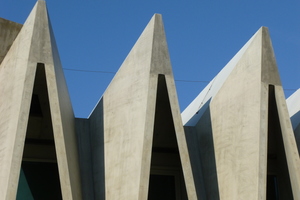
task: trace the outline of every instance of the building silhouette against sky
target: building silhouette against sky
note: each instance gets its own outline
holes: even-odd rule
[[[198,199],[209,200],[300,199],[300,164],[297,142],[299,147],[299,92],[295,93],[286,103],[269,34],[267,28],[261,27],[214,79],[207,86],[184,111],[180,113],[176,90],[161,14],[154,14],[90,115],[87,119],[75,118],[67,88],[54,37],[44,1],[38,0],[24,25],[19,24],[0,18],[0,166],[0,199],[6,200],[17,199],[65,199],[147,200],[177,200]]]

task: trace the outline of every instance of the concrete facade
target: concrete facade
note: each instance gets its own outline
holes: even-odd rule
[[[139,200],[195,200],[227,200],[300,199],[299,118],[299,91],[290,97],[286,103],[268,30],[264,27],[260,28],[246,44],[181,114],[161,15],[154,15],[133,47],[97,104],[87,119],[75,118],[73,112],[52,30],[44,1],[39,0],[23,26],[0,18],[0,96],[6,98],[0,98],[0,199],[6,200],[17,199],[61,199],[114,200],[118,199]]]
[[[203,178],[205,185],[213,181],[214,188],[205,188],[208,199],[272,199],[267,188],[271,181],[267,181],[269,176],[275,177],[278,182],[279,199],[299,199],[300,167],[300,162],[293,131],[290,121],[272,47],[267,28],[262,27],[247,43],[186,109],[182,114],[183,119],[186,130],[187,137],[194,137],[198,142],[199,153],[193,158],[202,168]],[[195,169],[196,173],[200,174],[199,169]],[[217,192],[218,196],[211,196]]]
[[[42,143],[51,142],[51,137],[54,138],[55,148],[55,158],[58,166],[61,191],[63,199],[81,199],[81,191],[79,171],[79,167],[75,129],[74,116],[67,90],[66,84],[61,66],[52,31],[48,19],[46,7],[44,1],[38,1],[29,16],[2,62],[0,68],[0,80],[1,84],[0,91],[0,95],[7,98],[1,98],[0,103],[1,116],[0,117],[0,130],[1,144],[0,161],[1,165],[0,172],[0,199],[6,200],[16,199],[20,170],[24,160],[29,160],[36,162],[46,159],[51,163],[53,157],[48,154],[41,158],[39,155],[33,154],[37,151],[42,151],[42,147],[37,147]],[[37,110],[41,110],[41,117],[34,115],[40,111],[34,111],[32,104],[32,99],[36,97],[42,103]],[[41,91],[42,82],[45,82],[45,86]],[[48,103],[48,108],[43,102]],[[40,126],[39,130],[35,130]]]
[[[298,151],[299,153],[300,151],[300,89],[299,89],[291,95],[287,100],[287,103],[289,114],[294,132],[297,145]]]
[[[159,75],[163,76],[166,86],[169,99],[163,99],[166,106],[170,106],[172,120],[177,140],[184,175],[186,184],[191,184],[187,188],[187,192],[190,199],[195,199],[196,197],[192,174],[180,114],[170,62],[161,17],[160,15],[154,15],[152,19],[140,37],[122,65],[102,97],[104,112],[104,133],[105,171],[106,197],[109,199],[147,199],[149,178],[151,162],[151,149],[153,150],[154,134],[158,134],[158,137],[163,137],[164,131],[156,133],[154,129],[155,127],[156,108],[159,92]]]
[[[155,169],[167,169],[179,174],[179,178],[185,179],[179,182],[186,185],[181,187],[178,199],[196,199],[196,193],[184,134],[170,61],[164,31],[161,15],[155,14],[132,49],[108,87],[97,105],[89,117],[89,132],[94,180],[94,188],[95,199],[147,199],[150,173],[155,173]],[[171,162],[161,163],[168,155]],[[163,151],[176,151],[170,155]],[[165,118],[158,119],[158,115]],[[169,114],[164,116],[164,111]],[[160,120],[164,120],[163,124]]]
[[[0,18],[0,65],[3,60],[6,54],[10,48],[13,42],[17,36],[22,26],[22,25],[2,18]]]

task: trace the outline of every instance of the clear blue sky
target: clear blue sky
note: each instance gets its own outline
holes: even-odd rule
[[[47,6],[58,47],[63,67],[80,70],[103,71],[116,72],[128,53],[154,13],[160,13],[163,17],[167,39],[175,80],[210,81],[227,63],[261,26],[265,26],[269,29],[283,86],[287,97],[300,87],[300,1],[296,0],[285,1],[257,0],[252,1],[238,0],[234,1],[228,0],[224,1],[216,0],[150,0],[118,0],[47,0]],[[74,110],[77,117],[87,117],[101,96],[115,74],[107,73],[99,73],[81,72],[65,70],[65,74]],[[35,4],[36,0],[1,0],[0,17],[8,19],[23,24]],[[182,111],[208,83],[194,82],[186,82],[176,81],[176,85],[181,109]]]

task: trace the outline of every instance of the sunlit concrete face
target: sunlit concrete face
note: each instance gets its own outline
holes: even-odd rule
[[[172,71],[161,16],[154,15],[147,27],[126,59],[89,119],[77,119],[77,129],[80,151],[80,161],[88,161],[87,166],[81,165],[81,173],[85,176],[82,180],[84,192],[84,197],[92,198],[121,199],[156,199],[157,190],[162,188],[155,184],[164,179],[172,182],[165,189],[172,189],[171,193],[165,195],[166,199],[193,199],[197,198],[180,114]],[[6,40],[9,44],[2,42],[2,46],[9,50],[3,50],[4,59],[1,65],[0,82],[5,84],[1,85],[0,94],[8,98],[1,100],[0,110],[4,113],[1,117],[1,145],[0,162],[5,163],[0,171],[1,199],[24,199],[23,193],[27,198],[81,199],[81,190],[78,165],[75,132],[75,121],[56,47],[53,34],[48,21],[48,17],[44,1],[38,1],[21,30],[21,25],[12,23],[10,29],[15,31]],[[33,189],[38,179],[46,176],[32,178],[36,170],[32,165],[39,165],[41,169],[45,163],[56,168],[56,182],[52,184],[58,186],[55,192],[48,193],[43,190],[37,191]],[[27,177],[31,177],[35,182],[30,181]],[[58,190],[59,196],[53,196]]]
[[[288,105],[289,114],[293,128],[297,145],[299,156],[300,154],[300,89],[299,89],[291,95],[287,100],[287,107]]]
[[[196,199],[195,188],[183,129],[177,100],[177,96],[167,48],[161,16],[156,13],[153,17],[132,49],[105,92],[101,100],[101,107],[103,106],[104,157],[105,179],[105,199],[148,199],[148,193],[150,173],[164,173],[164,166],[158,163],[164,161],[165,155],[169,154],[174,157],[169,163],[171,170],[165,170],[170,172],[174,171],[174,174],[168,174],[173,177],[177,174],[176,178],[182,186],[177,188],[176,199]],[[169,107],[166,113],[162,113],[161,108]],[[165,128],[162,119],[167,124]],[[162,178],[157,176],[151,176],[157,178]],[[165,105],[160,108],[160,104]]]
[[[174,80],[170,63],[161,15],[155,14],[132,49],[88,119],[77,119],[76,125],[79,141],[80,150],[81,171],[83,175],[83,192],[85,198],[106,199],[155,199],[159,198],[180,200],[197,198],[188,152],[177,99]]]
[[[22,25],[2,18],[0,18],[0,65],[2,61],[10,48],[12,44],[19,32],[22,26]]]
[[[57,164],[59,171],[59,179],[61,183],[61,190],[63,199],[81,199],[81,192],[78,163],[73,110],[72,109],[58,55],[51,28],[48,22],[48,17],[46,7],[44,1],[38,1],[6,55],[1,64],[0,79],[1,86],[0,91],[1,96],[7,98],[1,98],[0,105],[1,114],[0,119],[1,124],[0,126],[1,146],[0,161],[1,165],[0,172],[0,199],[15,199],[18,185],[22,161],[42,161],[51,160],[55,162],[57,157]],[[53,144],[50,151],[46,150],[39,155],[31,148],[37,148],[36,145],[40,144],[43,136],[45,140],[54,138],[55,144],[55,149]],[[44,115],[45,123],[30,113],[30,109],[37,105],[35,95],[38,95],[38,99],[43,102],[49,102],[40,107],[41,110],[35,112]],[[42,77],[46,89],[39,90],[40,84],[35,84],[35,79],[38,83]],[[40,68],[42,68],[44,75],[40,75]],[[30,145],[24,141],[26,137]],[[43,93],[47,92],[47,98]],[[35,142],[39,144],[33,144]]]
[[[300,162],[293,130],[299,141],[298,92],[288,101],[289,114],[280,80],[272,47],[267,28],[262,27],[208,85],[182,114],[181,119],[161,14],[154,15],[127,57],[88,119],[75,119],[71,105],[64,77],[44,1],[38,1],[23,27],[19,24],[0,19],[0,130],[0,198],[5,200],[30,198],[41,199],[125,199],[154,200],[218,199],[224,200],[241,199],[300,199]],[[36,187],[43,183],[49,184],[54,187]],[[79,150],[79,160],[77,154],[77,138]]]
[[[272,199],[277,191],[271,186],[278,180],[279,197],[284,199],[299,198],[299,185],[300,179],[299,174],[299,157],[295,156],[297,151],[283,92],[270,39],[266,28],[262,27],[203,91],[182,114],[185,126],[191,127],[197,135],[199,154],[203,160],[197,161],[202,167],[202,177],[206,186],[211,180],[215,189],[205,188],[207,197],[218,191],[220,199]],[[211,152],[212,158],[206,157],[203,152]],[[211,126],[203,125],[203,121],[210,121]],[[205,146],[203,141],[210,141]],[[193,131],[187,132],[188,136]],[[207,163],[211,168],[206,168]],[[211,179],[207,177],[216,177]]]

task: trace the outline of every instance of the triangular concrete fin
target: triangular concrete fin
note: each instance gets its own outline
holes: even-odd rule
[[[270,88],[275,87],[274,91],[276,95],[277,109],[280,127],[273,127],[276,131],[280,131],[279,135],[282,135],[284,147],[280,153],[285,153],[287,162],[288,172],[278,172],[278,177],[281,173],[294,178],[297,180],[291,180],[291,186],[294,197],[296,199],[299,182],[299,176],[294,173],[300,174],[299,169],[295,168],[295,163],[299,163],[299,157],[293,156],[297,149],[293,137],[293,133],[291,128],[287,110],[273,50],[267,28],[263,27],[258,32],[257,36],[253,41],[230,74],[218,92],[213,98],[210,104],[210,108],[212,117],[214,145],[216,152],[216,163],[218,176],[220,195],[220,199],[230,199],[238,197],[238,199],[253,199],[273,195],[267,190],[266,185],[270,185],[270,179],[266,177],[271,173],[267,169],[272,161],[268,155],[268,138],[273,138],[270,134],[271,127],[268,125],[272,119],[270,115],[270,109],[276,109],[271,107],[269,99],[272,92]],[[227,184],[230,176],[235,179],[234,184]],[[248,189],[252,193],[240,192],[243,187]],[[243,171],[245,166],[252,170]],[[279,180],[278,180],[279,185],[284,183]],[[284,162],[283,158],[282,160],[277,162]],[[237,153],[242,151],[243,154]],[[242,177],[249,177],[245,179]]]
[[[149,181],[151,166],[152,142],[155,123],[155,111],[157,90],[159,77],[164,77],[169,98],[169,102],[167,102],[170,106],[174,128],[176,134],[185,182],[189,199],[196,199],[196,193],[182,123],[178,103],[174,80],[171,68],[161,15],[155,14],[150,21],[128,55],[102,97],[100,106],[103,106],[104,155],[105,171],[105,198],[110,199],[147,199]],[[97,135],[97,130],[91,130],[91,135]],[[92,118],[97,115],[90,114]]]
[[[269,96],[268,131],[268,164],[267,173],[268,177],[273,175],[273,181],[268,180],[267,184],[274,185],[275,190],[274,192],[278,195],[280,199],[299,199],[300,197],[299,188],[300,190],[300,161],[298,153],[297,145],[295,139],[292,126],[290,121],[283,90],[281,86],[269,85]]]
[[[201,114],[205,112],[205,111],[208,107],[206,106],[217,93],[221,88],[224,83],[227,79],[228,77],[239,62],[240,60],[249,48],[256,41],[261,39],[260,30],[258,30],[247,42],[236,54],[225,66],[210,82],[199,94],[188,106],[182,113],[183,124],[186,126],[195,126],[195,125],[201,117]],[[258,54],[261,50],[255,50]],[[260,59],[260,56],[257,58]]]
[[[63,199],[81,199],[81,194],[80,179],[79,172],[74,122],[74,116],[63,73],[57,51],[55,42],[49,21],[46,6],[44,1],[38,0],[22,28],[0,66],[0,95],[6,98],[1,98],[0,103],[0,111],[4,114],[0,116],[1,127],[0,125],[1,142],[0,163],[4,163],[0,169],[0,191],[1,199],[15,199],[16,195],[26,133],[36,71],[38,63],[45,65],[45,73],[49,98],[51,117],[52,122],[61,186]]]
[[[265,27],[261,27],[253,36],[240,50],[205,88],[182,113],[183,123],[188,126],[193,126],[200,119],[199,110],[201,114],[205,111],[200,111],[203,105],[204,105],[214,97],[221,88],[224,83],[229,76],[232,71],[249,48],[253,42],[261,41],[260,47],[255,47],[255,52],[249,53],[252,54],[258,53],[255,57],[257,59],[261,59],[262,65],[261,71],[262,77],[261,76],[262,82],[267,82],[271,84],[277,85],[281,85],[281,84],[272,45],[269,35],[268,29]],[[267,71],[269,73],[263,73]],[[257,55],[260,53],[262,55]]]
[[[62,197],[58,169],[53,130],[53,125],[51,117],[50,105],[45,69],[45,65],[38,62],[35,78],[28,120],[22,159],[21,170],[25,176],[22,177],[25,181],[20,178],[18,186],[18,193],[19,199],[24,199],[24,189],[28,188],[34,199],[62,199]],[[25,190],[26,194],[29,192]]]
[[[300,199],[300,161],[299,156],[297,156],[298,151],[296,142],[286,102],[285,97],[281,83],[280,78],[272,45],[268,30],[266,27],[262,27],[262,73],[262,96],[267,86],[268,88],[268,125],[268,162],[267,166],[269,171],[269,166],[274,166],[275,171],[267,172],[268,177],[272,174],[277,180],[275,180],[277,184],[276,188],[278,189],[279,197],[281,199]],[[275,139],[275,152],[269,152],[273,144]],[[267,187],[270,183],[270,180],[267,180]],[[274,119],[277,115],[278,119]]]
[[[212,147],[215,153],[216,167],[216,171],[218,179],[218,186],[220,199],[224,200],[235,199],[263,199],[270,195],[269,190],[267,193],[267,185],[270,186],[270,179],[266,176],[271,172],[266,169],[272,161],[268,157],[268,136],[270,139],[270,145],[275,143],[271,141],[274,137],[269,134],[272,128],[280,133],[276,135],[282,136],[282,140],[275,140],[284,144],[279,153],[285,155],[279,162],[284,164],[286,159],[287,171],[283,172],[284,176],[290,176],[290,190],[288,195],[293,194],[293,198],[297,200],[299,193],[299,156],[295,156],[297,150],[287,110],[273,50],[267,28],[261,27],[256,33],[231,61],[229,62],[196,99],[193,103],[193,109],[198,108],[197,113],[204,113],[209,109],[210,112],[209,119],[205,115],[198,116],[190,110],[189,117],[186,116],[186,121],[195,120],[191,123],[186,123],[186,125],[194,127],[197,132],[199,138],[203,140],[209,139],[211,134],[213,137],[213,147],[199,146],[202,152],[209,151]],[[274,110],[276,107],[279,127],[271,127],[270,120],[275,120],[270,115],[270,109]],[[211,120],[211,130],[204,130],[202,125],[206,120]],[[276,97],[276,103],[272,107],[269,102],[269,97],[271,94]],[[202,163],[206,163],[210,160],[202,160]],[[212,176],[213,174],[204,174],[203,176]],[[282,196],[282,198],[289,198],[289,196]]]
[[[165,34],[164,27],[162,19],[162,16],[159,14],[155,14],[153,18],[155,26],[154,25],[153,36],[152,52],[151,61],[151,71],[150,73],[173,75],[170,61],[168,49],[167,42]]]
[[[157,89],[154,122],[153,138],[151,156],[150,177],[148,195],[148,199],[175,199],[179,197],[187,199],[187,186],[182,180],[184,179],[184,169],[187,170],[180,158],[180,151],[186,153],[186,150],[182,151],[183,148],[178,145],[184,145],[177,140],[178,137],[182,139],[178,133],[178,129],[175,131],[175,125],[176,121],[173,117],[169,95],[165,75],[159,74],[157,81]],[[157,192],[162,190],[163,187],[167,192],[165,193]],[[169,175],[171,178],[168,183],[166,179]],[[183,156],[184,162],[190,161]],[[172,170],[162,169],[169,166]],[[188,179],[187,183],[194,180]],[[173,189],[172,184],[176,186]],[[187,172],[185,175],[190,175]]]

